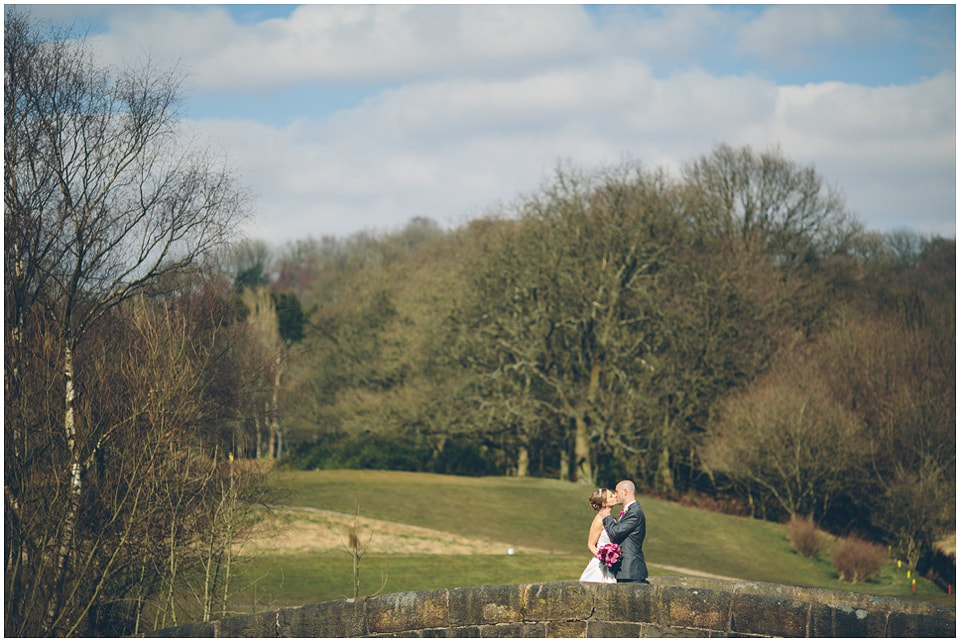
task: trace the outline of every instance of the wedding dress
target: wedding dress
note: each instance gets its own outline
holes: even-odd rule
[[[595,556],[587,565],[580,577],[579,581],[583,582],[600,583],[616,583],[616,578],[604,564]],[[606,530],[602,530],[597,545],[597,549],[611,542]]]

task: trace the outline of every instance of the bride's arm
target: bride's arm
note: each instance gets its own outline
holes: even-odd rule
[[[603,530],[603,523],[598,514],[592,522],[589,530],[587,544],[592,556],[596,556],[598,553],[597,543],[599,539],[600,535]]]

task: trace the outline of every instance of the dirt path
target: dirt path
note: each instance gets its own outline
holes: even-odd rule
[[[357,518],[348,514],[306,507],[273,506],[274,519],[264,520],[250,541],[246,542],[241,550],[250,554],[281,553],[304,553],[335,550],[345,551],[349,532]],[[464,555],[469,554],[506,554],[508,549],[528,553],[548,553],[548,551],[514,545],[508,542],[498,542],[463,537],[442,531],[360,516],[358,521],[361,543],[367,546],[366,551],[370,553],[431,554]]]
[[[682,575],[686,575],[716,579],[736,581],[745,581],[738,578],[736,578],[713,574],[693,569],[651,563],[650,566],[654,568],[658,568],[667,570],[678,573]]]

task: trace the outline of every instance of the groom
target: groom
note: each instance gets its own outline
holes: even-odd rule
[[[645,533],[645,516],[635,498],[635,484],[631,481],[625,480],[618,483],[616,487],[617,502],[623,505],[619,521],[612,518],[610,507],[604,507],[599,511],[605,528],[611,540],[621,546],[622,561],[616,573],[617,582],[632,582],[647,583],[648,573],[642,549]]]

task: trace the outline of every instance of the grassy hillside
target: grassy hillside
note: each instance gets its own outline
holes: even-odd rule
[[[542,554],[450,555],[367,554],[361,561],[361,594],[386,593],[431,588],[576,579],[587,561],[586,534],[593,512],[588,503],[589,488],[555,480],[508,478],[470,478],[401,472],[345,470],[279,473],[273,479],[280,493],[277,503],[345,513],[438,530],[456,535],[548,551]],[[878,580],[854,585],[837,581],[828,553],[813,561],[794,553],[782,525],[697,510],[654,499],[638,497],[648,519],[645,552],[651,575],[695,574],[686,570],[742,579],[847,590],[920,599],[953,605],[953,599],[925,580],[919,580],[915,594],[905,571],[891,562]],[[233,606],[238,612],[352,597],[352,560],[344,550],[336,550],[313,554],[293,553],[257,557],[240,566]]]

